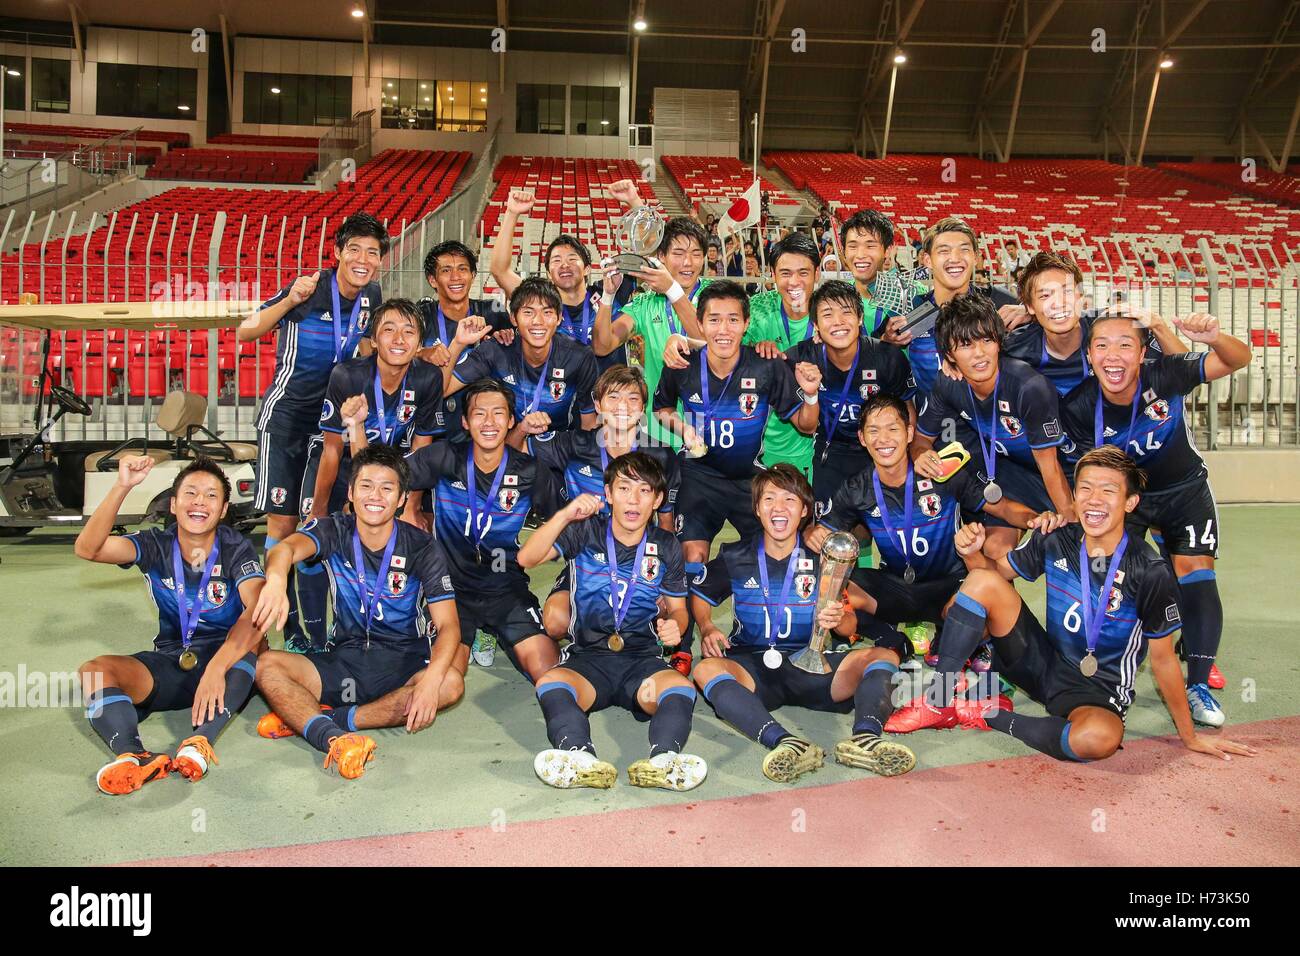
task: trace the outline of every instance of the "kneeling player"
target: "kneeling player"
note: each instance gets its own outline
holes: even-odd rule
[[[519,562],[525,569],[560,557],[570,562],[574,610],[570,633],[573,641],[558,665],[537,680],[536,691],[553,749],[538,753],[534,768],[543,782],[562,788],[584,786],[609,788],[618,774],[614,767],[596,756],[587,713],[616,705],[649,720],[650,758],[636,761],[627,772],[634,786],[688,790],[700,785],[708,771],[704,759],[681,752],[689,735],[696,692],[687,679],[663,662],[661,648],[677,646],[688,623],[681,547],[672,534],[653,525],[654,515],[666,492],[666,480],[656,461],[642,452],[630,452],[615,459],[605,471],[605,495],[610,517],[599,517],[601,498],[582,494],[535,531],[519,552]]]
[[[151,529],[121,536],[110,535],[120,508],[131,490],[143,481],[155,463],[152,458],[128,456],[119,461],[118,479],[79,534],[74,551],[79,557],[97,562],[137,567],[146,575],[160,618],[154,649],[129,656],[103,655],[82,664],[80,674],[90,723],[117,756],[96,775],[101,792],[116,795],[129,793],[175,769],[195,782],[217,761],[211,744],[251,693],[258,649],[264,634],[252,625],[252,612],[263,586],[263,572],[251,544],[233,528],[219,525],[227,510],[230,486],[222,470],[212,462],[202,458],[182,469],[173,483],[171,510],[177,521],[172,530]],[[174,758],[144,749],[137,722],[152,713],[190,707],[195,734],[183,741]]]
[[[752,505],[762,530],[757,536],[726,544],[692,584],[691,611],[701,634],[704,658],[696,667],[692,677],[718,715],[770,750],[762,765],[763,774],[775,782],[788,782],[821,766],[825,754],[819,746],[789,733],[769,711],[788,704],[821,711],[855,714],[852,736],[839,742],[835,750],[836,761],[889,776],[905,773],[916,764],[911,749],[880,737],[884,723],[893,709],[890,692],[901,658],[892,650],[876,647],[826,655],[831,671],[821,676],[795,668],[788,657],[808,645],[815,623],[846,638],[854,633],[853,623],[838,600],[816,614],[820,556],[799,546],[799,535],[813,519],[814,501],[811,486],[795,466],[783,462],[758,475],[753,482]],[[712,609],[731,596],[734,600],[734,623],[727,637],[712,621]]]
[[[405,725],[412,734],[430,725],[439,711],[452,705],[463,695],[466,655],[460,652],[460,630],[445,558],[438,543],[421,530],[396,518],[409,487],[409,468],[394,449],[376,444],[354,455],[349,495],[352,511],[312,520],[271,551],[267,563],[267,581],[253,619],[265,629],[287,616],[286,575],[296,561],[316,560],[326,563],[335,607],[329,651],[301,653],[268,650],[258,661],[257,684],[273,711],[259,720],[258,733],[272,739],[297,733],[327,756],[323,765],[348,778],[360,777],[373,756],[375,741],[358,730]],[[431,647],[423,616],[426,604],[435,639]]]
[[[937,678],[925,695],[898,711],[952,709],[963,726],[1002,731],[1057,759],[1083,761],[1107,758],[1119,748],[1124,732],[1124,717],[1133,697],[1135,676],[1149,648],[1153,677],[1186,748],[1218,756],[1255,754],[1253,748],[1224,739],[1203,738],[1195,734],[1179,664],[1169,636],[1181,626],[1175,583],[1168,566],[1142,539],[1130,538],[1124,523],[1137,506],[1144,479],[1136,465],[1118,449],[1105,447],[1088,452],[1076,467],[1074,500],[1081,520],[1047,534],[1035,533],[1011,553],[994,561],[982,554],[984,530],[980,524],[967,524],[958,534],[957,547],[971,570],[947,618]],[[1001,674],[1045,707],[1049,716],[1033,717],[993,708],[983,701],[952,696],[961,690],[960,665],[987,632],[993,639],[996,665]],[[1010,582],[1018,577],[1033,581],[1047,574],[1047,626],[1039,623]]]

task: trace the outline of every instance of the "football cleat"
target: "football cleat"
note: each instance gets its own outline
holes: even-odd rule
[[[692,667],[693,660],[690,652],[678,651],[671,655],[668,661],[669,666],[675,669],[685,677],[689,677]]]
[[[1015,710],[1011,701],[1006,695],[1000,694],[993,700],[983,700],[960,698],[954,701],[953,707],[958,719],[959,726],[964,729],[989,730],[985,718],[997,710],[1010,711]]]
[[[871,733],[860,733],[839,742],[835,749],[835,758],[838,763],[871,771],[882,776],[892,776],[904,774],[916,766],[916,756],[908,747]]]
[[[262,716],[257,723],[257,731],[260,736],[267,739],[278,739],[285,737],[294,736],[296,732],[273,711]]]
[[[1217,666],[1217,664],[1212,663],[1207,683],[1209,688],[1215,690],[1221,690],[1225,688],[1226,684],[1226,680],[1224,676]]]
[[[884,730],[889,733],[900,734],[913,732],[924,729],[948,729],[958,725],[958,717],[954,708],[951,704],[942,708],[937,708],[926,702],[923,694],[894,712],[885,723]]]
[[[1207,684],[1199,683],[1187,686],[1187,696],[1192,718],[1195,723],[1213,727],[1222,727],[1226,721],[1226,715],[1216,700],[1210,692]]]
[[[551,786],[562,789],[584,787],[607,789],[613,786],[617,778],[617,769],[586,750],[570,750],[548,749],[537,754],[534,761],[534,770],[539,779]]]
[[[924,656],[929,653],[931,642],[930,628],[923,623],[902,624],[901,629],[913,648],[915,655]]]
[[[471,648],[471,655],[474,663],[481,667],[491,667],[494,663],[497,647],[497,641],[495,637],[481,633],[477,633]]]
[[[325,758],[323,768],[327,770],[335,769],[345,779],[356,779],[364,774],[366,764],[372,760],[377,744],[372,738],[358,733],[347,733],[333,739],[330,744],[330,749]]]
[[[167,776],[171,768],[171,759],[168,755],[143,752],[123,754],[99,770],[95,779],[100,792],[111,795],[125,795],[140,789],[144,784]]]
[[[979,646],[968,662],[968,667],[976,673],[986,673],[993,668],[993,652],[991,643],[986,641]]]
[[[638,760],[627,769],[630,784],[640,787],[654,787],[679,791],[685,791],[693,789],[703,782],[707,774],[707,763],[698,756],[673,752],[664,752],[651,757]]]
[[[825,753],[821,747],[809,741],[792,736],[786,736],[763,758],[762,771],[767,778],[778,783],[789,783],[806,773],[814,771],[824,765]]]
[[[218,762],[211,744],[206,737],[197,735],[184,740],[172,761],[173,768],[192,782],[196,782],[206,775],[210,767]]]

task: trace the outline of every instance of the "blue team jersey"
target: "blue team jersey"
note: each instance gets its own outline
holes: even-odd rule
[[[701,387],[701,367],[706,361],[706,349],[693,353],[686,369],[664,369],[653,402],[653,409],[679,409],[683,420],[697,431],[709,447],[701,458],[688,460],[691,470],[705,470],[730,479],[752,478],[761,458],[764,433],[769,415],[774,413],[781,421],[788,421],[799,409],[802,402],[791,369],[782,360],[760,358],[752,347],[742,345],[737,363],[729,377],[719,378],[707,369],[709,402],[706,408]]]
[[[424,297],[416,303],[422,314],[424,333],[422,348],[429,348],[440,342],[448,347],[455,334],[458,320],[439,314],[438,302],[434,298]],[[485,319],[493,332],[513,329],[507,314],[495,298],[482,298],[470,297],[468,301],[468,313]],[[469,440],[461,423],[460,399],[453,395],[443,397],[441,410],[445,435],[449,441],[463,442]],[[468,354],[475,346],[470,346],[463,354]]]
[[[807,548],[798,548],[784,559],[766,557],[769,587],[765,597],[758,565],[758,547],[762,538],[758,536],[722,545],[718,554],[691,583],[691,592],[715,608],[729,597],[733,598],[734,621],[728,639],[733,646],[764,647],[774,644],[779,651],[790,652],[806,646],[810,639],[815,619],[820,556]],[[786,575],[792,560],[796,562],[785,607],[781,608],[781,596]]]
[[[246,580],[264,577],[263,569],[253,548],[246,538],[232,527],[218,524],[215,541],[218,554],[199,611],[199,620],[191,643],[223,641],[245,609],[237,588]],[[182,646],[173,564],[173,547],[177,533],[173,530],[147,529],[124,536],[136,546],[135,560],[123,567],[137,567],[145,575],[150,595],[158,611],[159,622],[154,644],[158,651],[179,653]],[[203,565],[195,569],[189,555],[183,555],[186,601],[193,607],[203,573]]]
[[[659,613],[658,602],[661,596],[685,598],[687,592],[680,544],[672,533],[653,526],[648,531],[645,549],[639,566],[633,567],[637,548],[615,541],[619,600],[628,602],[626,615],[617,630],[625,642],[624,654],[660,654],[655,624]],[[605,646],[606,639],[615,631],[615,614],[612,601],[606,535],[610,519],[597,516],[566,525],[556,540],[555,548],[570,565],[572,616],[568,633],[578,647]],[[630,598],[626,596],[629,585],[632,589]]]
[[[341,413],[342,406],[351,396],[362,395],[366,398],[368,411],[365,423],[368,444],[384,444],[383,433],[388,432],[390,448],[409,449],[413,437],[441,435],[444,431],[442,404],[442,376],[440,370],[431,364],[417,360],[411,363],[404,378],[393,392],[382,391],[383,408],[376,408],[374,389],[377,359],[373,355],[345,361],[333,369],[321,411],[320,428],[323,432],[343,435],[345,444],[344,458],[349,460],[351,451]]]
[[[552,340],[551,351],[542,367],[529,365],[523,354],[521,339],[518,335],[508,347],[486,338],[472,351],[459,359],[453,373],[459,382],[469,384],[483,378],[497,379],[511,386],[515,396],[514,414],[517,422],[531,411],[545,412],[550,416],[552,431],[563,431],[579,427],[581,415],[595,412],[592,392],[598,373],[594,354],[589,347],[580,345],[563,336],[556,335]]]
[[[1126,707],[1132,702],[1135,676],[1147,652],[1147,641],[1168,636],[1181,627],[1177,587],[1170,566],[1143,540],[1131,537],[1110,594],[1104,597],[1107,607],[1095,652],[1099,668],[1090,680],[1098,682],[1118,704]],[[1048,535],[1034,532],[1006,557],[1017,575],[1031,582],[1046,573],[1046,611],[1045,630],[1063,665],[1076,670],[1087,652],[1087,637],[1082,615],[1079,551],[1083,533],[1081,525],[1069,524]],[[1089,604],[1096,614],[1110,559],[1108,554],[1103,562],[1089,560]]]
[[[315,290],[307,300],[287,312],[280,322],[277,341],[275,373],[263,396],[256,429],[284,435],[315,434],[330,374],[337,362],[336,357],[331,286],[334,270],[321,270]],[[340,297],[340,328],[342,337],[339,350],[342,359],[351,358],[369,326],[371,313],[383,302],[380,284],[372,282],[359,291],[360,304],[355,324],[348,326],[356,300]],[[283,300],[289,294],[289,285],[259,307],[265,309]]]
[[[820,421],[815,440],[815,455],[819,456],[826,450],[828,437],[831,432],[830,445],[839,450],[863,451],[857,436],[863,406],[873,396],[880,391],[908,402],[914,398],[916,386],[907,357],[898,347],[863,334],[859,339],[856,367],[843,371],[831,360],[822,343],[809,340],[798,343],[786,351],[786,360],[792,372],[799,361],[816,365],[822,371],[822,382],[819,392]],[[846,379],[851,371],[855,380],[846,386]],[[846,397],[835,413],[842,392]]]
[[[506,467],[494,498],[487,500],[497,470],[485,473],[476,461],[475,527],[471,529],[466,473],[470,445],[438,441],[409,455],[412,490],[434,489],[434,534],[444,549],[456,588],[471,588],[476,594],[497,593],[527,585],[527,577],[517,562],[518,538],[538,492],[545,488],[544,470],[539,470],[533,457],[509,447],[505,449]]]
[[[330,577],[333,613],[329,643],[338,647],[374,644],[402,651],[427,651],[431,639],[424,606],[455,597],[446,561],[437,542],[429,535],[405,521],[394,521],[397,539],[387,574],[378,587],[378,603],[367,634],[358,569],[354,567],[353,535],[357,524],[351,515],[340,513],[307,522],[298,530],[313,541],[318,551],[311,561],[323,563]],[[366,593],[374,593],[384,550],[370,551],[362,544]]]
[[[969,466],[961,469],[945,482],[936,482],[917,474],[913,475],[912,533],[908,535],[904,487],[881,486],[893,531],[891,535],[881,512],[882,503],[876,497],[871,468],[848,479],[834,495],[829,511],[818,522],[832,531],[852,532],[858,524],[866,528],[880,552],[883,570],[900,577],[906,566],[911,564],[918,582],[965,574],[964,563],[955,548],[955,533],[962,523],[962,509],[975,514],[985,506],[984,485],[977,477],[975,469]]]
[[[582,494],[591,494],[604,498],[604,466],[601,454],[602,447],[601,428],[563,432],[551,432],[528,437],[528,450],[557,480],[551,483],[560,494],[556,502],[547,502],[542,513],[552,514]],[[637,433],[637,448],[657,461],[663,470],[668,489],[658,510],[660,514],[673,514],[680,481],[680,454],[670,447],[653,445],[650,438],[642,432]],[[604,505],[598,514],[608,516],[608,506]]]
[[[1093,374],[1086,356],[1086,346],[1095,314],[1087,313],[1080,318],[1081,345],[1068,356],[1058,357],[1049,352],[1045,332],[1036,319],[1010,332],[1003,345],[1002,353],[1025,362],[1045,376],[1053,385],[1062,398]],[[1148,333],[1143,333],[1150,360],[1162,354],[1158,340]]]
[[[943,434],[945,421],[956,421],[956,436],[982,468],[980,440],[987,446],[992,435],[996,453],[1036,471],[1037,465],[1032,452],[1037,449],[1055,447],[1061,443],[1062,431],[1058,415],[1058,395],[1047,379],[1023,362],[1002,355],[998,365],[995,409],[993,393],[983,400],[975,396],[965,381],[955,381],[941,374],[918,414],[917,433],[932,438]],[[978,419],[980,433],[977,437],[975,423]]]
[[[1185,408],[1185,397],[1206,381],[1204,368],[1206,352],[1189,352],[1174,356],[1162,356],[1140,367],[1135,409],[1133,404],[1118,405],[1103,400],[1102,443],[1119,446],[1147,473],[1147,491],[1160,491],[1204,479],[1207,474],[1206,466],[1195,445]],[[1096,409],[1100,388],[1096,378],[1090,378],[1073,391],[1062,403],[1062,418],[1069,439],[1065,450],[1069,459],[1075,461],[1095,445]]]
[[[921,394],[927,394],[934,388],[935,382],[944,377],[940,372],[940,359],[932,329],[922,334],[914,335],[907,347],[907,354],[910,361],[918,390]],[[1018,299],[1003,290],[995,288],[987,290],[972,287],[965,294],[979,295],[991,300],[995,309],[1008,304],[1018,304]],[[926,303],[935,304],[935,295],[931,292],[913,297],[911,309]]]

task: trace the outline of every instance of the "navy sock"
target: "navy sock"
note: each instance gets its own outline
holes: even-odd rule
[[[731,724],[744,735],[770,749],[774,748],[784,736],[790,736],[787,730],[769,713],[755,694],[744,687],[730,674],[724,673],[715,677],[707,683],[703,690],[704,697],[713,707],[718,716]]]
[[[665,752],[681,752],[690,734],[696,693],[693,687],[673,686],[659,694],[657,711],[651,718],[649,725],[650,756]]]
[[[326,714],[317,714],[309,720],[302,733],[303,738],[316,749],[323,753],[329,754],[331,740],[343,735],[341,729]]]
[[[997,710],[984,718],[990,728],[1007,734],[1036,750],[1063,761],[1088,762],[1074,754],[1069,745],[1068,738],[1071,725],[1067,719],[1054,716],[1028,716],[1005,710]]]
[[[673,653],[682,652],[693,655],[693,649],[696,633],[696,629],[693,625],[686,628],[682,635],[681,643],[673,649]],[[705,566],[704,562],[685,562],[684,566],[685,578],[688,587],[704,570]]]
[[[546,724],[548,738],[554,748],[561,750],[585,750],[595,755],[596,751],[591,739],[588,715],[582,710],[577,701],[577,693],[570,685],[560,682],[551,682],[538,685],[536,693]]]
[[[894,677],[898,672],[898,667],[885,661],[873,661],[866,669],[854,693],[854,734],[867,733],[879,735],[883,732],[883,725],[895,708],[892,701],[892,692]]]
[[[1222,634],[1223,610],[1214,569],[1204,569],[1191,572],[1179,579],[1183,653],[1187,664],[1187,684],[1206,683],[1216,658]]]
[[[249,652],[231,666],[226,673],[226,684],[223,704],[225,708],[196,729],[195,733],[212,743],[237,711],[242,708],[253,688],[256,664],[256,653]]]
[[[928,701],[938,707],[946,706],[951,700],[958,681],[964,673],[966,662],[985,637],[987,621],[987,610],[965,592],[959,592],[944,621],[943,638],[939,653],[935,676],[927,693],[935,699]]]
[[[87,717],[93,729],[98,733],[115,755],[145,751],[139,733],[137,710],[129,697],[118,687],[106,687],[91,695],[87,702]]]
[[[324,650],[327,644],[326,615],[329,598],[329,583],[323,564],[310,564],[302,562],[296,564],[298,601],[299,627],[310,638],[313,649]]]
[[[335,723],[338,727],[346,732],[356,732],[357,728],[355,723],[357,707],[356,705],[346,707],[336,708],[326,713]]]

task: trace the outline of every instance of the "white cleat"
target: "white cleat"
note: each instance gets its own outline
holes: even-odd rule
[[[1226,721],[1226,715],[1211,693],[1207,685],[1203,683],[1187,686],[1187,696],[1192,718],[1195,723],[1213,727],[1222,727]]]
[[[679,791],[688,791],[698,786],[707,776],[707,765],[703,758],[694,755],[666,752],[638,760],[628,768],[629,781],[636,787],[654,787]]]
[[[613,786],[617,778],[617,769],[585,750],[568,750],[548,749],[539,753],[534,760],[534,771],[541,780],[551,786],[562,789],[585,787],[607,789]]]

